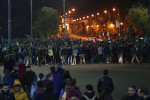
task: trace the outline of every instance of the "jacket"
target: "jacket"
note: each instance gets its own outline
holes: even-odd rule
[[[94,91],[88,91],[86,92],[85,92],[81,99],[82,100],[98,100],[97,95],[96,97]]]
[[[12,90],[15,98],[15,100],[28,100],[27,94],[26,93],[23,89],[22,85],[19,80],[15,80],[13,86]],[[15,85],[21,85],[21,88],[19,92],[16,92],[16,90],[14,88]]]
[[[129,95],[124,96],[122,100],[141,100],[141,98],[135,94],[134,96],[127,96]]]
[[[24,85],[28,87],[32,87],[30,86],[35,85],[37,79],[36,74],[35,72],[31,71],[27,72],[25,72],[24,75],[23,80],[24,78],[23,82],[24,80]]]
[[[35,90],[33,95],[32,100],[44,100],[44,93],[43,95],[44,91],[44,88],[37,88],[39,89]]]
[[[108,91],[110,93],[112,93],[113,89],[114,91],[114,86],[113,82],[111,78],[107,76],[103,76],[103,77],[99,79],[97,86],[98,93],[99,93],[104,89]]]
[[[58,97],[52,92],[54,91],[47,91],[47,89],[44,93],[44,100],[58,100]]]
[[[23,64],[18,64],[18,76],[19,78],[23,78],[24,74],[26,71],[25,64],[21,63]]]
[[[4,93],[3,90],[0,90],[0,100],[15,100],[14,96],[12,92],[12,91],[9,90],[8,93]]]
[[[65,100],[70,100],[72,96],[73,98],[74,96],[79,98],[80,100],[82,96],[82,95],[79,88],[75,86],[69,86],[65,88],[66,96],[67,99]]]

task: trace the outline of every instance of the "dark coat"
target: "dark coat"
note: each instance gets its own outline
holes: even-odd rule
[[[34,91],[33,96],[33,100],[44,100],[44,88],[38,88],[38,89]]]
[[[124,96],[122,100],[140,100],[142,99],[138,96],[137,95],[131,96],[125,95],[127,96]]]
[[[14,78],[10,73],[6,73],[2,81],[2,83],[7,83],[10,89],[11,88],[12,88],[14,80]]]
[[[61,91],[62,87],[63,89],[64,83],[63,79],[61,75],[58,71],[54,71],[56,72],[52,72],[52,73],[54,80],[53,79],[54,85],[54,93],[57,95],[59,95]]]
[[[29,72],[25,72],[24,75],[23,79],[24,83],[25,86],[30,87],[33,85],[35,85],[37,79],[36,74],[35,72],[31,71]]]
[[[44,94],[44,100],[58,100],[57,96],[52,92],[54,91],[45,91]]]
[[[13,93],[10,91],[8,93],[4,93],[3,90],[0,90],[0,100],[15,100]]]
[[[107,76],[103,76],[103,77],[99,79],[97,86],[98,93],[99,93],[103,90],[105,89],[108,93],[112,93],[113,89],[114,91],[114,86],[113,82],[111,78]]]

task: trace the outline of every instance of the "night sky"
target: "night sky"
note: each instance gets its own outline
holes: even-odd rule
[[[66,0],[66,11],[70,10],[68,9],[76,8],[76,12],[74,13],[75,17],[82,17],[87,15],[92,14],[99,12],[99,13],[103,13],[103,11],[107,9],[108,10],[112,9],[113,7],[118,8],[119,8],[120,12],[120,14],[123,18],[127,15],[129,8],[131,8],[133,4],[134,4],[139,1],[141,1],[146,5],[147,1],[150,1],[150,0]],[[30,0],[11,0],[11,5],[12,23],[12,33],[16,35],[17,36],[23,36],[19,33],[26,34],[30,33]],[[51,7],[58,10],[58,13],[62,15],[63,13],[63,5],[62,1],[64,0],[33,0],[33,22],[36,15],[36,12],[45,6]],[[0,0],[0,34],[6,35],[7,37],[7,25],[8,13],[7,8],[8,6],[7,1],[9,0]]]
[[[127,13],[129,8],[133,6],[132,5],[139,1],[140,0],[66,0],[66,8],[68,9],[72,7],[78,8],[77,9],[77,10],[79,14],[84,14],[82,15],[95,12],[99,11],[101,12],[106,9],[110,10],[111,9],[114,7],[119,8],[120,10],[120,12],[125,13]]]

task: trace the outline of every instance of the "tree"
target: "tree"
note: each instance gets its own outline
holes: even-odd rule
[[[127,17],[126,16],[126,20],[127,20],[129,25],[133,25],[135,29],[136,32],[139,32],[145,34],[143,35],[147,35],[150,34],[149,31],[150,33],[149,24],[150,26],[148,19],[149,19],[148,10],[149,9],[145,8],[139,1],[139,3],[135,5],[131,8],[129,9],[129,13]]]
[[[60,22],[58,14],[56,10],[52,8],[47,7],[43,7],[39,12],[37,15],[37,17],[34,23],[34,31],[37,36],[43,36],[47,35],[45,36],[50,35],[55,35],[57,34],[59,30],[58,27],[59,29],[59,24]]]

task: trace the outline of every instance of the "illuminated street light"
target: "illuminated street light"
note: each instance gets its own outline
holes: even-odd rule
[[[93,17],[94,17],[94,14],[90,15]]]
[[[78,22],[78,19],[77,20]]]
[[[113,11],[116,11],[116,8],[113,8]]]
[[[102,25],[105,26],[105,24]]]
[[[107,10],[105,10],[104,12],[106,15],[107,11]]]
[[[92,24],[91,27],[94,27]]]
[[[99,27],[99,25],[96,26]]]
[[[110,26],[110,28],[114,28],[114,24],[111,23]]]
[[[82,18],[85,19],[85,17]]]
[[[86,17],[89,18],[89,16]]]
[[[87,25],[87,30],[89,27],[89,25]]]
[[[66,15],[68,15],[67,12]]]
[[[121,21],[120,25],[122,26],[123,24]]]
[[[78,19],[81,20],[81,18]]]
[[[72,11],[74,12],[75,10],[73,7]]]
[[[69,14],[71,14],[71,11],[68,11]]]
[[[97,13],[97,16],[101,15],[99,14],[101,13]]]

